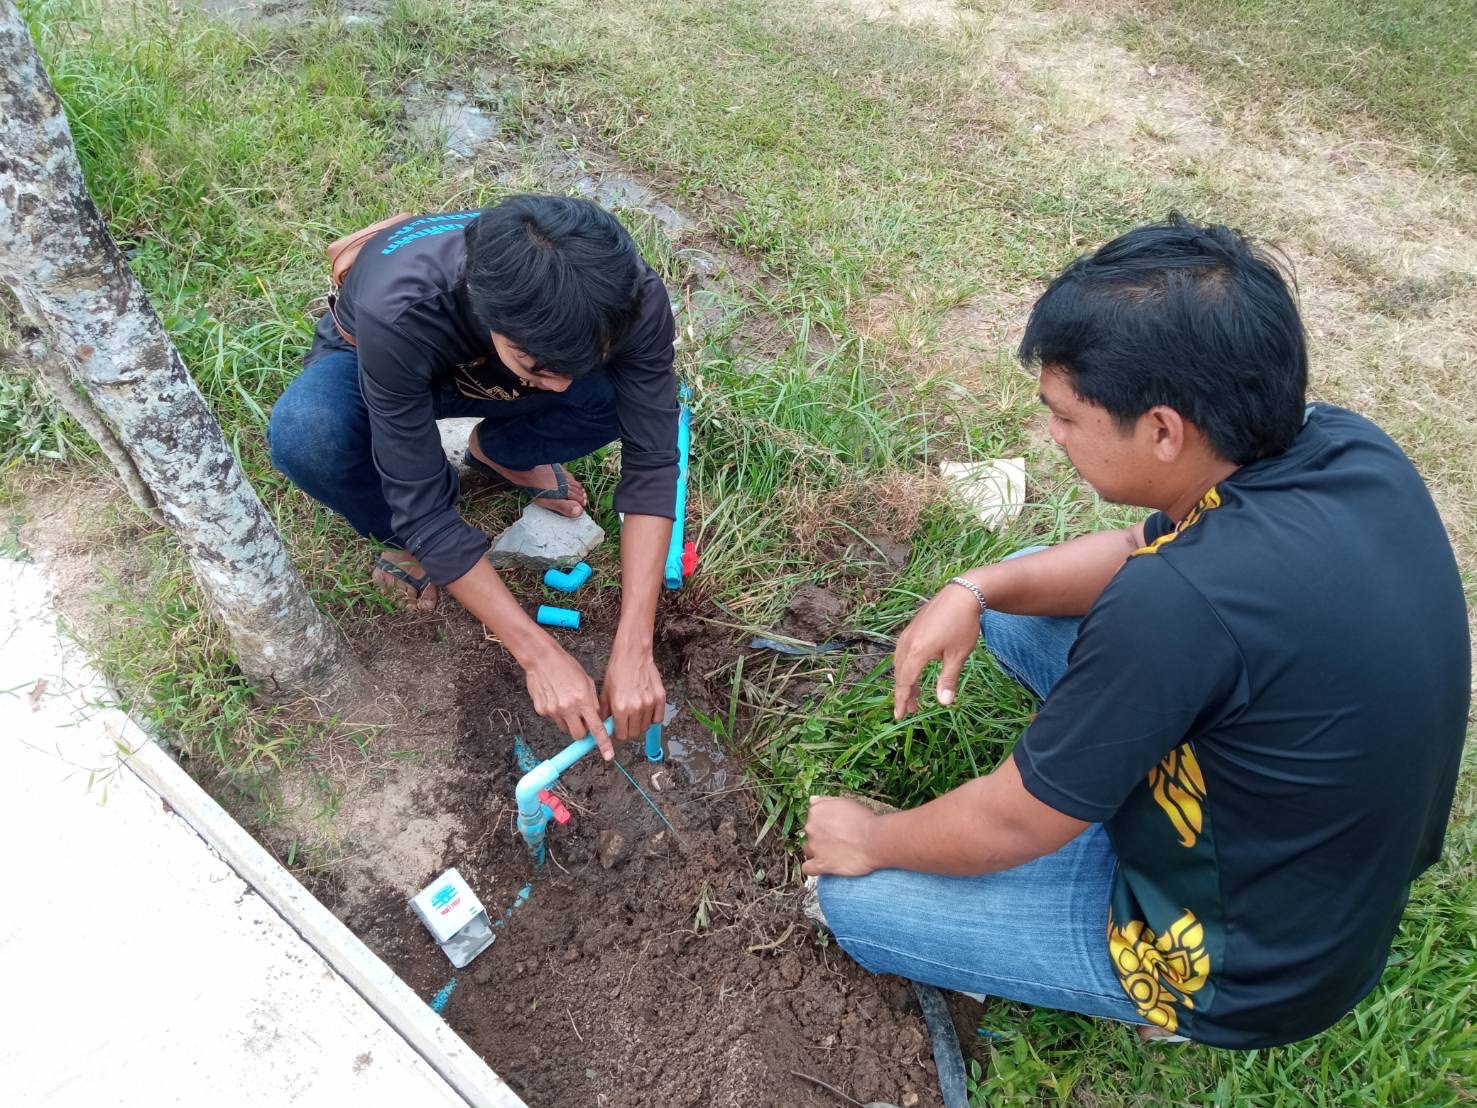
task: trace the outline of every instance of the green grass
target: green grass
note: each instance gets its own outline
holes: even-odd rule
[[[19,373],[0,371],[0,471],[28,463],[64,461],[78,450],[81,433],[59,409],[54,401],[33,378]]]
[[[241,781],[292,761],[303,746],[328,729],[285,708],[263,710],[253,699],[251,685],[235,668],[228,642],[208,616],[203,599],[176,544],[162,532],[129,543],[128,579],[108,574],[96,598],[107,611],[109,630],[97,660],[117,683],[125,709],[143,711],[182,754],[197,760],[204,777],[223,769],[228,781]]]
[[[26,463],[65,461],[79,452],[86,453],[90,445],[77,427],[37,381],[19,368],[7,365],[6,354],[17,349],[21,340],[18,307],[7,289],[0,287],[0,473]]]
[[[1468,173],[1477,171],[1477,1],[1465,0],[1141,0],[1127,23],[1131,41],[1151,57],[1173,57],[1261,102],[1271,95],[1310,107],[1315,117],[1337,125],[1352,116],[1371,119],[1376,129],[1413,147],[1444,146],[1450,166]]]
[[[323,245],[394,210],[489,203],[513,182],[536,186],[549,142],[575,156],[620,156],[701,223],[697,241],[670,242],[650,221],[626,215],[645,252],[676,288],[688,278],[692,245],[739,257],[725,325],[681,350],[681,371],[697,389],[692,528],[704,548],[703,569],[679,601],[719,603],[742,628],[769,627],[798,583],[819,580],[855,602],[858,626],[892,635],[947,575],[1029,543],[1055,541],[1125,517],[1084,494],[1029,438],[1035,390],[1004,349],[981,351],[969,365],[939,360],[940,335],[956,307],[1029,288],[1087,245],[1175,206],[1211,212],[1229,200],[1216,181],[1192,174],[1171,178],[1032,138],[1010,90],[969,79],[970,45],[879,24],[820,22],[813,8],[770,0],[612,0],[400,5],[378,31],[312,20],[247,33],[151,2],[103,9],[93,0],[34,0],[25,6],[70,116],[92,190],[257,488],[275,515],[318,602],[341,618],[383,610],[387,602],[364,583],[364,552],[348,530],[286,485],[265,459],[265,413],[297,370],[324,284]],[[1008,1038],[976,1042],[978,1103],[1427,1104],[1477,1098],[1471,1015],[1477,980],[1472,772],[1443,863],[1418,885],[1386,982],[1351,1018],[1308,1044],[1240,1055],[1184,1046],[1145,1051],[1120,1027],[993,1004],[985,1023]],[[913,804],[998,763],[1025,724],[1032,704],[982,656],[966,666],[959,705],[894,724],[883,654],[757,659],[734,669],[728,701],[711,707],[711,725],[753,755],[770,828],[791,834],[811,791],[841,788]],[[257,713],[168,536],[143,537],[135,570],[105,592],[117,629],[102,660],[136,705],[199,759],[236,771],[299,757],[317,737],[311,726]],[[466,82],[479,64],[508,76],[486,95],[505,123],[502,152],[468,172],[402,136],[401,101],[412,83]],[[1202,22],[1180,21],[1186,58],[1213,67],[1190,32],[1240,11],[1246,35],[1284,36],[1257,55],[1280,89],[1315,86],[1334,105],[1355,94],[1318,69],[1338,27],[1355,48],[1379,21],[1347,2],[1323,20],[1279,25],[1262,5],[1211,5]],[[1011,534],[984,534],[930,496],[920,474],[942,457],[978,458],[1028,453],[1036,495]],[[0,381],[0,463],[60,450],[53,414],[24,385]],[[1428,132],[1457,150],[1471,114],[1452,92],[1461,59],[1443,45],[1423,92]],[[886,532],[913,542],[903,573],[881,580],[843,555],[847,545]],[[1402,126],[1402,83],[1388,80],[1390,99],[1363,93],[1374,116]],[[598,463],[584,468],[596,503],[608,508],[614,478]],[[1412,32],[1359,56],[1380,61],[1417,51]],[[339,795],[327,778],[316,784],[327,819]]]

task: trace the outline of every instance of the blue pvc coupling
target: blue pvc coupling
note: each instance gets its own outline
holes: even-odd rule
[[[590,579],[594,570],[584,561],[577,563],[570,571],[566,572],[553,568],[548,569],[542,580],[546,586],[565,593],[573,593]]]
[[[517,821],[519,831],[524,839],[535,866],[540,868],[544,865],[546,858],[545,833],[549,819],[542,809],[537,814],[531,817],[520,814]]]
[[[581,614],[577,610],[545,605],[540,605],[536,614],[537,623],[544,626],[574,629],[579,629],[581,621]]]

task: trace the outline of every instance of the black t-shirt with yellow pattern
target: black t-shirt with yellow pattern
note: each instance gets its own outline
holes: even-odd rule
[[[1026,789],[1046,804],[1078,819],[1104,822],[1120,861],[1105,922],[1106,950],[1128,995],[1149,1022],[1213,1045],[1246,1049],[1290,1042],[1318,1033],[1351,1009],[1378,981],[1413,879],[1437,859],[1452,800],[1470,699],[1470,660],[1463,592],[1454,556],[1429,494],[1411,463],[1379,428],[1352,412],[1316,404],[1291,450],[1243,468],[1214,488],[1177,527],[1160,513],[1146,523],[1148,543],[1116,575],[1083,622],[1065,673],[1014,752]]]

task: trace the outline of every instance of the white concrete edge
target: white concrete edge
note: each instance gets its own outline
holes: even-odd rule
[[[131,723],[124,745],[133,752],[122,757],[123,764],[160,796],[380,1015],[471,1108],[529,1108],[486,1063],[376,955],[306,889],[179,766],[166,751]]]

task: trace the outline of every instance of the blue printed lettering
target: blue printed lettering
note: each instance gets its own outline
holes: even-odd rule
[[[477,211],[464,211],[442,215],[423,217],[403,225],[394,232],[381,252],[384,255],[389,255],[412,242],[424,237],[462,230],[472,218],[481,213]],[[439,220],[462,220],[465,222],[435,222]],[[429,223],[433,226],[421,226]]]

